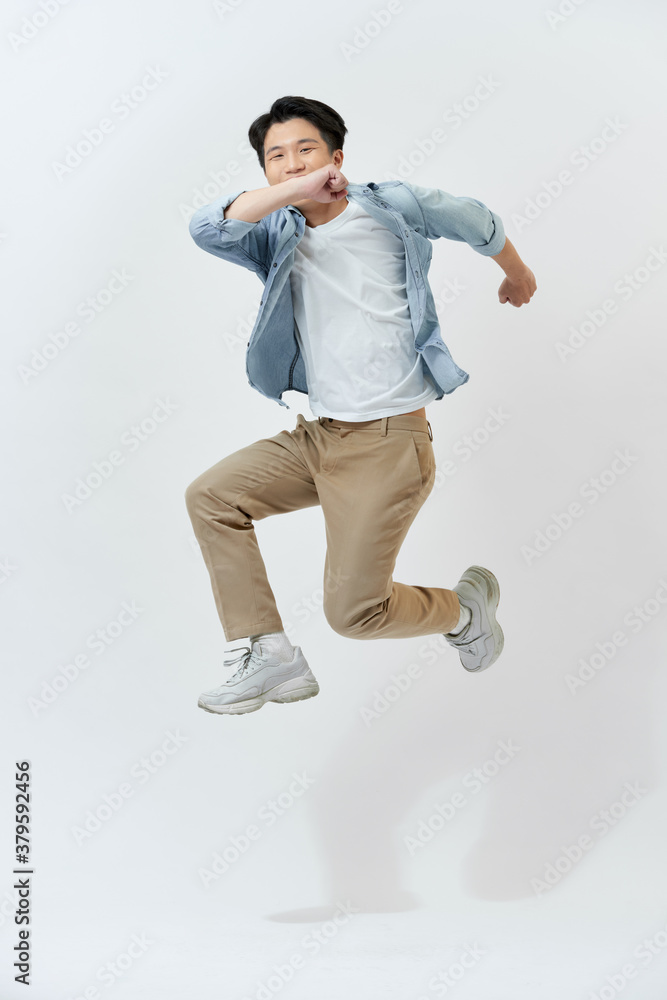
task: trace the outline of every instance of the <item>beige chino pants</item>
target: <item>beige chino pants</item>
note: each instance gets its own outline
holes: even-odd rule
[[[459,617],[459,598],[453,590],[396,583],[392,577],[397,554],[416,515],[434,486],[435,466],[430,423],[421,415],[396,415],[363,422],[351,422],[324,417],[308,420],[298,413],[296,428],[259,440],[232,453],[197,477],[185,491],[186,506],[210,576],[217,610],[227,641],[284,629],[252,522],[273,515],[321,504],[324,518],[327,544],[323,586],[323,612],[332,630],[354,639],[403,638],[443,633],[454,627]],[[285,544],[291,559],[299,550],[298,537]]]

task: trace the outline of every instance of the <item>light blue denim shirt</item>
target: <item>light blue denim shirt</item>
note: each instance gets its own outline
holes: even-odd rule
[[[502,220],[481,202],[468,196],[454,196],[436,188],[426,188],[395,179],[378,183],[348,184],[348,199],[361,205],[367,212],[403,240],[406,257],[406,292],[416,348],[437,390],[437,401],[467,381],[470,375],[457,366],[442,338],[433,296],[427,277],[432,255],[431,241],[440,237],[465,242],[481,255],[494,256],[501,252],[506,241]],[[305,230],[305,216],[292,204],[272,212],[256,223],[224,218],[224,211],[245,189],[224,195],[193,213],[188,229],[196,244],[206,251],[257,273],[265,288],[246,352],[246,372],[250,386],[283,406],[290,408],[281,398],[286,389],[308,393],[304,360],[296,338],[289,274],[295,259],[295,250]]]

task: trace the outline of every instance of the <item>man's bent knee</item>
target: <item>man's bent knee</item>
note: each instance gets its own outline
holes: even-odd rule
[[[198,506],[199,503],[205,490],[201,477],[198,477],[188,485],[185,491],[185,500],[188,511],[192,515]]]
[[[336,610],[330,607],[325,600],[323,608],[326,620],[333,631],[345,637],[359,639],[372,638],[374,633],[373,618],[360,617],[358,613],[353,613],[344,609]]]

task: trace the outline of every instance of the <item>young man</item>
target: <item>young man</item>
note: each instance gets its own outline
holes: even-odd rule
[[[506,273],[498,298],[517,307],[530,301],[537,282],[505,235],[501,219],[478,200],[397,181],[350,184],[341,172],[346,127],[340,115],[321,101],[284,96],[252,124],[248,135],[270,186],[233,192],[194,212],[188,230],[203,250],[256,272],[264,285],[259,312],[246,350],[246,370],[250,386],[285,407],[281,394],[289,389],[307,393],[313,421],[298,414],[296,426],[233,452],[194,480],[185,491],[187,507],[210,576],[217,609],[227,641],[249,637],[239,657],[223,661],[238,668],[224,683],[200,695],[198,706],[213,713],[236,714],[257,710],[267,701],[288,702],[315,696],[320,688],[299,646],[293,647],[285,634],[256,538],[253,520],[321,504],[326,528],[323,611],[330,626],[341,635],[361,639],[442,634],[457,649],[464,668],[474,673],[488,668],[500,655],[505,637],[495,615],[499,599],[498,581],[487,568],[470,565],[452,590],[397,584],[392,576],[397,554],[416,514],[432,490],[435,474],[432,432],[424,407],[466,382],[470,376],[456,365],[441,337],[428,275],[433,240],[441,237],[466,242],[475,252],[492,257]],[[291,557],[299,545],[295,535],[285,547]]]

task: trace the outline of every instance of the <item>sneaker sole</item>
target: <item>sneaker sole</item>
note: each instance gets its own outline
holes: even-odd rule
[[[491,571],[484,567],[473,565],[465,572],[472,572],[473,576],[481,576],[485,582],[491,585],[492,596],[489,605],[488,619],[491,631],[491,637],[484,643],[486,651],[485,656],[489,653],[491,648],[495,649],[493,655],[479,667],[473,668],[468,667],[461,661],[464,668],[469,672],[480,672],[491,666],[499,657],[504,647],[504,634],[500,625],[495,618],[495,614],[500,598],[500,588],[496,577]],[[491,641],[494,646],[487,646]]]
[[[239,702],[219,705],[208,704],[199,699],[198,706],[206,711],[216,714],[244,714],[259,710],[266,702],[289,703],[307,699],[318,694],[320,689],[317,682],[310,682],[299,678],[295,678],[285,682],[254,698]]]

